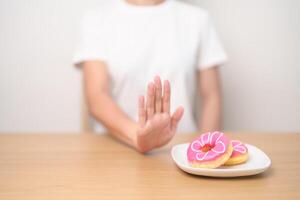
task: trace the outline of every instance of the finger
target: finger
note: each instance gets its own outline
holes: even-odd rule
[[[147,99],[147,119],[149,119],[153,117],[154,113],[154,108],[155,92],[155,88],[153,83],[152,82],[148,84]]]
[[[162,110],[162,87],[161,80],[159,76],[156,76],[154,80],[155,86],[155,113],[160,113]]]
[[[177,128],[177,126],[182,117],[184,113],[184,108],[182,107],[178,107],[174,113],[173,114],[171,118],[171,128],[172,130],[176,130]]]
[[[139,98],[138,112],[139,114],[139,121],[140,125],[144,125],[146,121],[146,115],[145,104],[145,100],[143,95],[142,94]]]
[[[171,91],[170,84],[168,80],[165,80],[164,83],[163,99],[163,112],[165,112],[169,114],[170,112],[170,99]]]

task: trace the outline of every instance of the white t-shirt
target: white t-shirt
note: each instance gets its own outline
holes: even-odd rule
[[[131,117],[136,121],[138,118],[138,96],[146,93],[147,83],[152,80],[155,75],[160,75],[162,79],[168,79],[171,84],[171,109],[172,113],[178,106],[183,106],[185,110],[184,115],[178,127],[178,132],[191,132],[197,130],[197,124],[195,118],[195,100],[197,84],[196,79],[197,71],[221,64],[226,60],[226,56],[217,36],[207,11],[192,5],[175,0],[166,0],[161,4],[150,6],[139,6],[130,4],[123,0],[113,0],[94,10],[87,12],[82,21],[80,40],[78,48],[74,58],[74,63],[79,66],[83,61],[92,60],[100,60],[106,62],[111,82],[111,94],[113,98],[122,109]],[[94,130],[98,132],[105,132],[105,128],[99,123],[94,121]]]

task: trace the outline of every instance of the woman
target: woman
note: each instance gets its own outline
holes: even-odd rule
[[[218,73],[218,66],[226,60],[226,56],[220,44],[207,12],[197,7],[175,0],[114,0],[106,3],[99,8],[87,13],[83,19],[81,30],[81,41],[74,60],[74,64],[83,66],[85,89],[89,110],[96,122],[94,129],[99,132],[107,131],[120,140],[128,144],[141,152],[146,152],[164,145],[170,141],[177,130],[183,132],[214,130],[220,129],[220,118],[221,106],[220,91]],[[200,93],[202,110],[199,122],[195,120],[195,98],[198,91]],[[146,98],[142,95],[147,87]],[[161,84],[161,77],[166,80]],[[182,105],[175,109],[174,105]],[[183,117],[183,107],[186,113]],[[172,83],[172,97],[170,85]]]

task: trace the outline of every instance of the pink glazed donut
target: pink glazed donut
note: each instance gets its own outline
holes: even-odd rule
[[[233,147],[233,151],[230,158],[226,161],[224,165],[228,165],[227,166],[240,164],[246,162],[248,159],[248,150],[245,144],[238,140],[231,140],[231,143]]]
[[[188,161],[192,167],[201,168],[216,168],[224,164],[230,157],[232,153],[233,149],[232,145],[229,139],[225,134],[221,132],[216,131],[214,132],[208,132],[201,135],[194,140],[189,146],[187,151],[187,155]]]

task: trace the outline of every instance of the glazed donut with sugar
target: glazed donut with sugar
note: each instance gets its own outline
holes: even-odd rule
[[[202,168],[216,168],[224,164],[230,157],[232,153],[233,149],[229,139],[225,134],[221,132],[216,131],[214,132],[208,132],[201,135],[191,142],[188,148],[187,152],[187,156],[189,164],[193,167]]]
[[[240,164],[246,162],[248,158],[248,150],[245,144],[238,140],[231,140],[232,148],[233,146],[233,151],[230,158],[223,164],[228,166]]]

